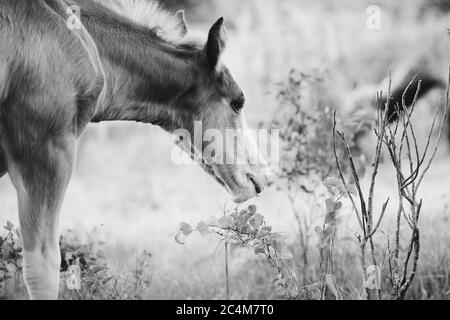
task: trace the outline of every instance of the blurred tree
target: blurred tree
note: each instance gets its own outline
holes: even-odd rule
[[[160,2],[165,8],[171,10],[169,11],[175,12],[179,10],[183,10],[185,11],[188,22],[188,24],[197,23],[199,22],[198,12],[200,11],[198,8],[199,1],[197,0],[160,0]]]
[[[423,4],[423,9],[434,9],[443,13],[447,13],[450,12],[450,0],[425,0]]]
[[[217,1],[186,0],[161,0],[161,4],[168,9],[173,10],[171,11],[185,10],[186,12],[188,23],[199,23],[208,21],[209,23],[212,19],[212,15],[214,18],[216,15],[215,13],[217,5]]]
[[[176,10],[187,9],[189,9],[193,7],[197,1],[198,0],[165,0],[161,1],[161,3],[168,8]]]

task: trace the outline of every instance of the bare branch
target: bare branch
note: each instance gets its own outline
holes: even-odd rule
[[[344,176],[342,168],[340,164],[339,159],[337,152],[336,140],[336,110],[334,113],[333,134],[333,149],[335,158],[336,166],[337,166],[340,177],[347,191],[349,190],[346,180]],[[360,216],[362,216],[361,215],[355,201],[352,196],[351,192],[347,192],[350,200],[352,204],[354,210],[359,224],[362,230],[364,230],[363,222]]]
[[[432,164],[437,153],[437,150],[442,136],[443,128],[446,122],[448,115],[449,110],[450,92],[450,67],[449,70],[449,75],[447,88],[445,105],[444,116],[439,129],[438,137],[435,144],[433,151],[433,152],[429,161],[418,181],[417,186],[420,186],[423,180],[425,175],[429,170]],[[431,131],[430,134],[431,136]]]
[[[367,239],[367,231],[365,225],[368,221],[367,211],[366,209],[366,205],[359,178],[358,174],[357,174],[354,162],[352,153],[347,141],[344,135],[338,131],[336,131],[337,133],[341,138],[344,144],[348,158],[348,162],[349,162],[352,175],[355,182],[358,194],[360,200],[362,220],[364,235],[365,239]]]
[[[384,216],[386,212],[387,207],[389,203],[390,199],[388,199],[384,204],[382,208],[382,210],[379,218],[377,223],[373,229],[371,234],[367,237],[369,238],[372,238],[378,230],[380,226]]]

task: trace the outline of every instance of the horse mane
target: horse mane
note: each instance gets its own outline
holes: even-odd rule
[[[157,36],[168,42],[176,44],[181,44],[184,37],[183,31],[183,27],[178,19],[170,12],[162,7],[160,3],[156,0],[92,0],[95,2],[100,4],[121,16],[128,19],[137,24],[143,26],[156,33]]]

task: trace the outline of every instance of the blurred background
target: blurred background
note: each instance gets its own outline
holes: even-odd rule
[[[322,89],[314,94],[304,89],[305,109],[315,100],[325,101],[329,110],[337,109],[342,118],[355,119],[349,127],[353,131],[361,124],[362,114],[372,119],[376,111],[372,105],[358,98],[366,91],[373,98],[380,87],[387,91],[388,70],[392,70],[394,85],[403,86],[406,75],[416,72],[439,83],[447,83],[450,45],[447,29],[450,25],[450,0],[375,1],[241,0],[165,0],[162,5],[172,11],[184,9],[192,33],[204,38],[211,25],[223,15],[230,38],[224,60],[247,95],[246,115],[252,126],[273,126],[281,108],[280,89],[288,81],[292,70],[312,75],[321,75]],[[233,207],[224,191],[199,168],[191,165],[177,166],[171,162],[173,139],[157,127],[131,123],[90,125],[80,142],[78,160],[62,211],[61,228],[65,235],[81,243],[94,242],[101,246],[110,268],[116,272],[125,272],[135,265],[137,257],[144,251],[150,253],[148,272],[150,278],[143,294],[144,299],[225,299],[223,251],[220,242],[212,236],[192,235],[182,247],[172,239],[181,222],[195,223],[213,216],[221,216],[225,208]],[[448,298],[450,289],[450,224],[449,220],[450,180],[448,140],[443,139],[435,164],[427,178],[423,189],[424,209],[422,224],[423,245],[420,275],[416,280],[411,298]],[[233,254],[230,264],[232,298],[269,298],[273,289],[270,268],[261,258],[243,250]],[[301,257],[303,253],[298,250],[298,222],[291,204],[282,187],[273,187],[252,202],[274,229],[286,235],[295,257]],[[433,114],[445,90],[437,84],[419,103],[416,116],[420,142],[425,141],[425,129],[430,126]],[[17,207],[15,193],[9,179],[0,180],[0,222],[8,220],[17,225]],[[378,207],[395,191],[394,174],[388,163],[383,163],[378,185],[376,203]],[[325,214],[323,201],[311,206],[306,198],[299,197],[293,207],[309,217],[311,226],[320,225]],[[356,252],[355,245],[344,238],[351,236],[355,221],[349,208],[343,215],[342,246]],[[369,158],[374,147],[370,138],[364,138],[359,146],[361,157]],[[358,270],[357,258],[348,254],[343,274]],[[314,232],[310,233],[309,271],[316,261]],[[381,10],[379,24],[372,21],[377,7]],[[322,187],[317,184],[318,198],[324,197]],[[356,288],[360,279],[356,275],[352,280]],[[382,229],[389,233],[389,219]],[[331,132],[323,134],[323,139],[331,138]],[[388,210],[395,211],[395,201]]]

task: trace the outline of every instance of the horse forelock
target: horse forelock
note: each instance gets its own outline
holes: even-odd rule
[[[183,37],[182,27],[175,15],[164,9],[157,0],[93,0],[96,2],[106,7],[116,13],[138,24],[146,27],[155,32],[160,37],[168,42],[177,43],[182,43]]]

